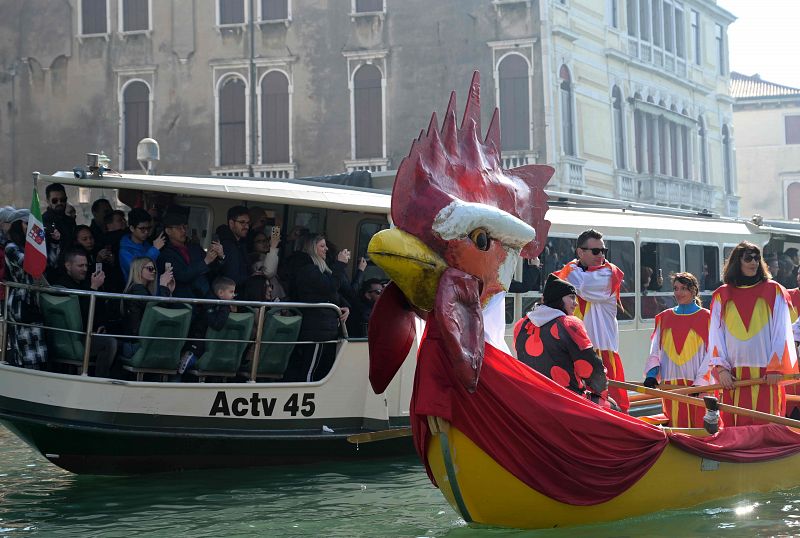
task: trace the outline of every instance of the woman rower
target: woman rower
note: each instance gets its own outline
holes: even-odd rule
[[[608,382],[603,362],[594,349],[581,320],[573,316],[577,303],[576,290],[571,284],[551,274],[546,281],[543,293],[543,304],[538,305],[516,324],[514,332],[515,349],[519,360],[564,387],[586,397],[602,406],[618,410],[616,403],[607,396]]]
[[[723,269],[723,285],[714,292],[711,307],[711,321],[709,331],[710,364],[715,375],[726,390],[722,391],[721,402],[782,416],[786,413],[785,390],[779,383],[783,374],[797,374],[797,358],[789,315],[789,297],[784,287],[772,280],[758,246],[744,240],[733,249]],[[757,419],[722,412],[721,416],[726,425],[742,425],[760,423]],[[766,384],[739,389],[734,387],[734,381],[752,379],[766,377]]]
[[[701,307],[699,296],[699,283],[695,276],[690,273],[679,273],[671,276],[674,296],[678,304],[673,308],[664,310],[655,317],[655,326],[651,340],[650,354],[646,363],[644,385],[649,388],[656,388],[659,383],[674,387],[687,386],[708,385],[710,381],[708,350],[708,334],[710,311]],[[669,419],[670,426],[682,428],[703,427],[704,408],[679,402],[672,400],[663,400],[664,413]]]

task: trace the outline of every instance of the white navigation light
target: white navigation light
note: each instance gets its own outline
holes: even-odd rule
[[[155,174],[155,163],[160,160],[160,154],[159,145],[157,141],[151,138],[145,138],[140,140],[137,146],[137,159],[145,173],[150,174]]]

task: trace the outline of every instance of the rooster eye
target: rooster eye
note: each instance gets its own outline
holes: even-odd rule
[[[469,233],[469,237],[480,251],[488,251],[490,244],[490,239],[487,231],[481,228],[478,228]]]

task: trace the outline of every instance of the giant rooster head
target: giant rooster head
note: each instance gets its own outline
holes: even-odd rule
[[[461,125],[457,129],[455,92],[451,93],[441,130],[434,112],[428,128],[413,142],[409,155],[400,163],[393,188],[391,214],[395,228],[375,234],[368,249],[371,259],[389,275],[393,282],[376,305],[370,323],[370,378],[375,392],[383,392],[409,351],[413,337],[413,328],[409,329],[413,309],[424,312],[446,309],[440,317],[455,322],[453,329],[461,333],[453,341],[453,352],[467,363],[463,380],[470,390],[474,390],[483,354],[483,320],[481,311],[497,294],[507,291],[520,255],[529,258],[541,253],[550,223],[544,217],[548,207],[544,187],[554,172],[552,167],[532,164],[504,171],[501,167],[499,113],[495,108],[485,139],[481,141],[479,72],[474,73]]]

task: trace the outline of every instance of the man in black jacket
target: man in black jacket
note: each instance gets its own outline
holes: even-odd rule
[[[159,273],[163,273],[167,263],[171,264],[176,284],[173,296],[191,298],[211,298],[210,281],[222,265],[225,252],[220,242],[213,242],[206,253],[198,244],[187,244],[187,221],[184,215],[177,213],[167,213],[162,220],[168,240],[166,245],[162,249],[157,261]]]
[[[48,279],[53,280],[57,279],[60,271],[59,262],[62,251],[68,247],[73,236],[76,223],[75,218],[67,215],[66,210],[68,198],[64,186],[59,183],[52,183],[45,188],[47,208],[42,215],[42,220],[46,230],[48,264],[47,273]]]
[[[239,286],[250,276],[251,272],[248,259],[247,238],[250,227],[250,217],[248,208],[243,206],[234,206],[227,211],[227,225],[219,226],[216,231],[223,249],[225,258],[222,275],[232,279]]]
[[[64,271],[53,285],[70,289],[83,290],[102,291],[105,275],[102,271],[92,273],[88,283],[86,277],[89,268],[87,258],[83,250],[68,250],[64,256]],[[95,374],[99,377],[109,377],[112,371],[117,350],[117,342],[115,338],[101,334],[97,334],[91,337],[91,346],[90,357],[96,358]],[[105,300],[99,299],[96,302],[92,331],[101,333],[106,331],[103,322],[107,317],[105,313],[106,305]],[[78,296],[84,328],[88,326],[89,309],[90,297],[85,295]]]

